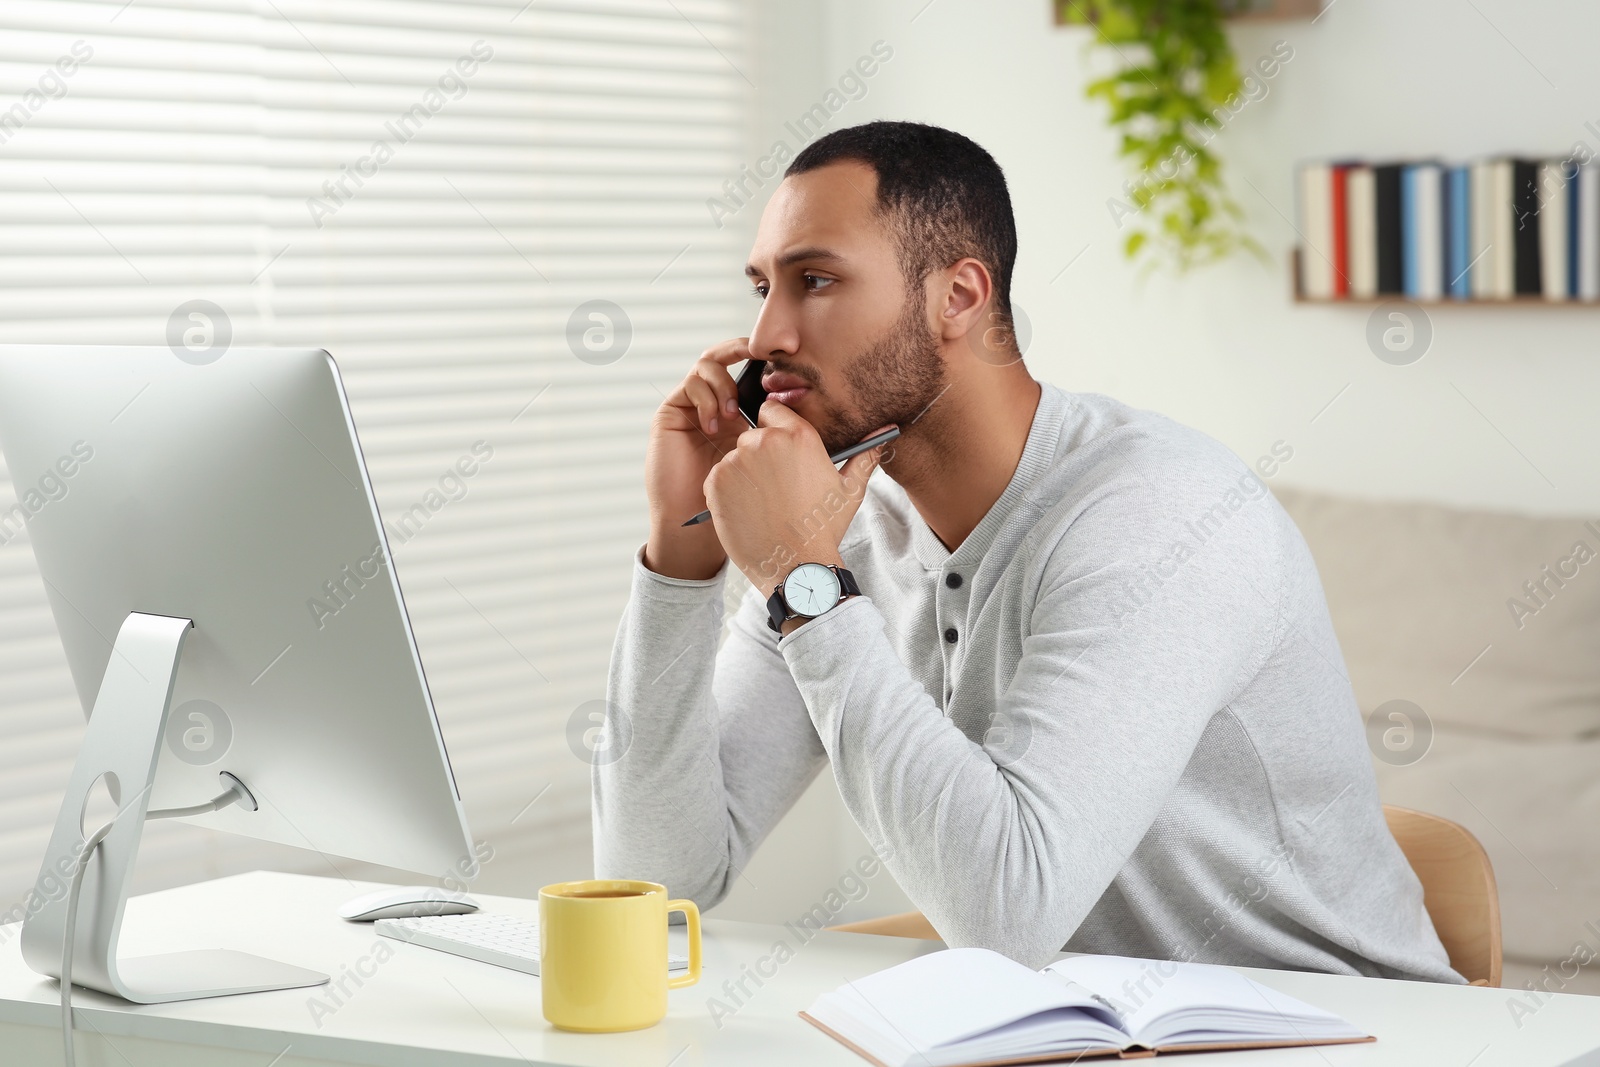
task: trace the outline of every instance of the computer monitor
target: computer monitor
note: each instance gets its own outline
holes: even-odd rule
[[[232,349],[206,363],[170,348],[0,345],[0,442],[20,503],[0,516],[0,537],[11,537],[24,519],[78,695],[90,723],[23,930],[23,953],[33,969],[59,978],[65,923],[62,882],[84,845],[83,798],[103,775],[119,808],[118,821],[84,876],[72,981],[137,1001],[151,1002],[306,984],[322,975],[201,953],[118,961],[114,948],[144,816],[192,807],[217,795],[223,771],[254,801],[187,817],[196,825],[441,877],[458,872],[472,855],[470,836],[338,370],[328,353],[312,349]]]

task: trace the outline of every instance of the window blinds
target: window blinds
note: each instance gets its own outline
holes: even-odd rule
[[[588,767],[569,742],[580,706],[603,698],[609,649],[627,592],[631,552],[646,534],[641,472],[648,417],[701,348],[749,324],[738,273],[745,248],[734,227],[712,225],[704,204],[742,164],[751,86],[742,70],[746,31],[741,0],[106,0],[6,0],[0,7],[0,340],[161,345],[189,330],[227,330],[233,343],[324,346],[339,360],[473,832],[503,855],[538,849],[585,857],[588,846]],[[0,547],[0,910],[22,900],[33,879],[84,725],[24,533]],[[150,889],[259,865],[270,848],[186,826],[148,828],[139,883]],[[298,852],[275,860],[328,874],[328,863]],[[0,510],[13,503],[9,481],[0,481]],[[468,456],[471,478],[451,470]]]

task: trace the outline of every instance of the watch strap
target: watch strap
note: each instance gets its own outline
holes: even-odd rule
[[[841,590],[841,601],[845,596],[860,595],[861,591],[858,586],[853,575],[848,569],[841,567],[834,567],[835,572],[839,579]]]
[[[781,581],[767,601],[768,616],[767,623],[768,627],[775,632],[781,632],[781,624],[790,617],[787,606],[781,594]]]

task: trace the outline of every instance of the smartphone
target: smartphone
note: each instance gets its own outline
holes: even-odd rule
[[[761,407],[768,394],[760,381],[767,361],[752,359],[747,361],[739,376],[736,380],[738,405],[740,412],[752,428],[756,427]]]

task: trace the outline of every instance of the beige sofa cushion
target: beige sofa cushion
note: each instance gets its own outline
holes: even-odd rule
[[[1276,485],[1274,493],[1298,525],[1315,558],[1358,699],[1365,712],[1390,699],[1403,698],[1420,706],[1434,722],[1524,738],[1600,736],[1600,521],[1579,517],[1540,518],[1419,503],[1358,500]]]

